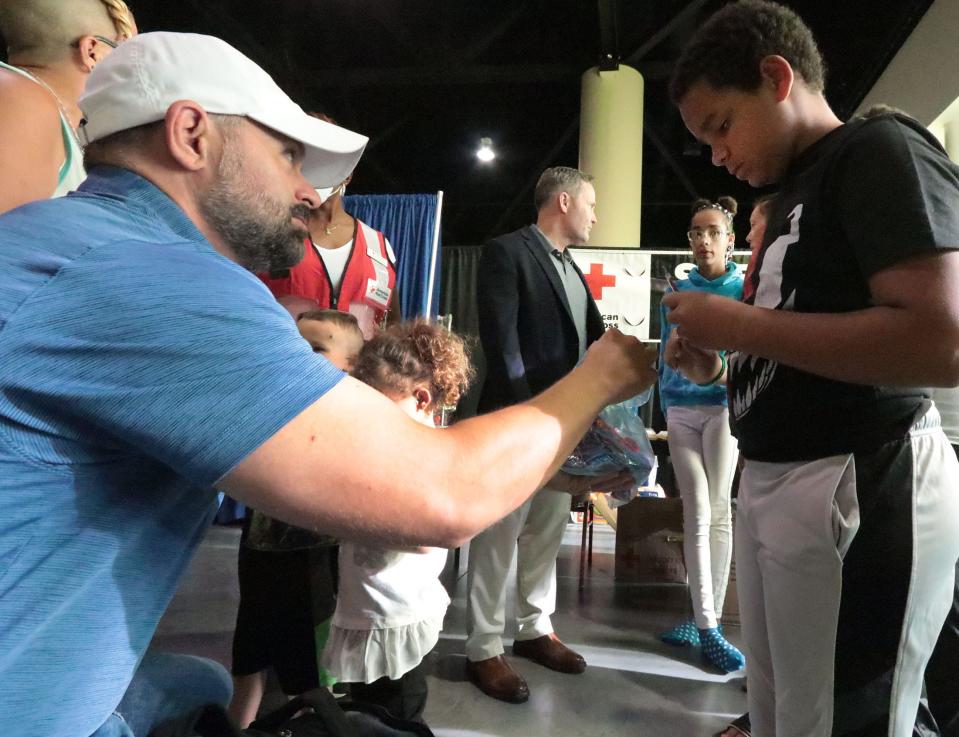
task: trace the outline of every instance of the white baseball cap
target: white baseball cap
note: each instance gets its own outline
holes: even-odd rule
[[[139,34],[124,42],[96,66],[79,101],[84,118],[79,131],[88,144],[116,132],[164,119],[170,104],[187,98],[198,103],[209,113],[244,116],[305,145],[305,156],[302,167],[305,178],[315,187],[339,184],[353,171],[368,141],[368,137],[308,115],[256,63],[222,40],[211,36],[186,33],[151,32]]]

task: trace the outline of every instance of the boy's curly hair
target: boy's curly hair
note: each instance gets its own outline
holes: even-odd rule
[[[673,71],[669,87],[671,102],[679,105],[694,84],[701,81],[716,89],[731,88],[749,92],[757,89],[761,83],[760,62],[765,56],[776,55],[784,57],[812,91],[823,92],[825,81],[825,64],[811,31],[794,11],[779,4],[765,0],[741,0],[725,6],[709,18],[695,33],[684,49]]]
[[[367,341],[357,358],[353,372],[354,377],[385,393],[405,394],[412,391],[414,385],[422,383],[429,386],[433,402],[429,410],[456,405],[475,374],[469,359],[466,344],[462,337],[442,327],[421,319],[391,325]]]

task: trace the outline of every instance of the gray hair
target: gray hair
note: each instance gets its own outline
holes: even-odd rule
[[[537,211],[541,210],[549,201],[561,192],[566,192],[572,195],[577,194],[582,183],[592,182],[594,177],[575,168],[559,166],[546,169],[539,178],[534,190],[534,206]]]

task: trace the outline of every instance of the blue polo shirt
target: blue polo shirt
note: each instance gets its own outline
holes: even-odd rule
[[[94,170],[78,191],[65,198],[31,203],[0,218],[0,736],[61,737],[88,735],[104,722],[117,705],[212,514],[215,483],[277,431],[336,384],[344,376],[301,339],[292,320],[255,276],[216,252],[178,206],[148,181],[128,171],[104,167]]]

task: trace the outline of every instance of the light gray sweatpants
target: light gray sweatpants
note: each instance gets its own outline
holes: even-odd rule
[[[737,577],[749,682],[748,699],[754,737],[873,737],[910,737],[916,717],[924,670],[952,600],[959,546],[959,462],[939,426],[938,412],[933,407],[906,437],[867,454],[840,455],[802,463],[746,462],[740,483],[736,530]]]

